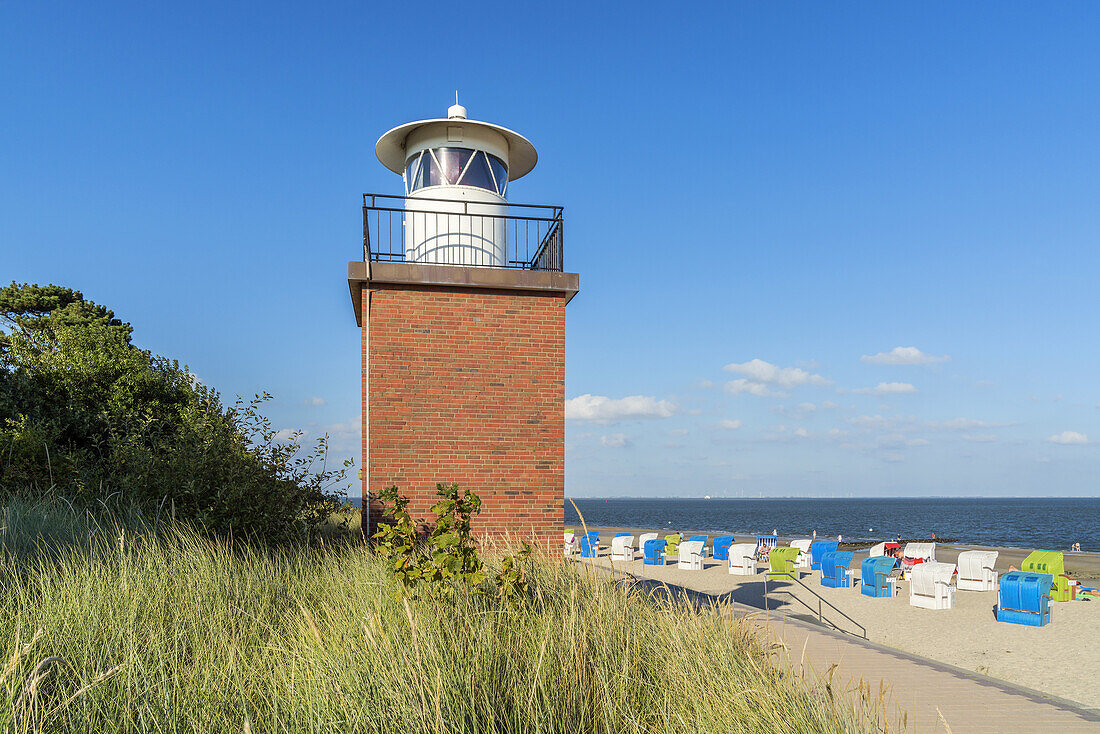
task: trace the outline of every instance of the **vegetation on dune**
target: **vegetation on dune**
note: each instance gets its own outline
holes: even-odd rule
[[[163,517],[153,523],[134,511],[94,516],[54,501],[12,501],[4,510],[0,575],[0,637],[4,642],[0,671],[0,713],[9,731],[109,732],[113,731],[614,732],[803,732],[864,730],[862,725],[828,692],[771,664],[750,624],[642,594],[557,558],[526,559],[527,590],[515,606],[492,591],[459,602],[436,595],[404,596],[386,561],[358,543],[280,545],[264,549],[196,533]]]
[[[335,509],[335,489],[347,470],[326,468],[327,439],[322,436],[311,450],[302,451],[297,434],[283,441],[258,409],[267,394],[225,408],[219,395],[179,364],[132,345],[132,328],[108,309],[87,300],[77,291],[57,286],[13,285],[0,289],[0,491],[17,492],[48,489],[77,503],[95,502],[117,493],[148,511],[168,507],[177,518],[193,521],[210,532],[276,539],[299,537],[318,527]]]
[[[257,409],[266,396],[228,407],[184,367],[133,346],[130,326],[69,288],[14,285],[0,289],[0,715],[3,734],[25,732],[568,732],[789,732],[860,731],[874,726],[873,708],[857,712],[825,686],[794,675],[773,661],[749,622],[611,580],[597,571],[556,557],[478,549],[470,535],[470,520],[481,505],[475,494],[442,484],[433,528],[416,527],[395,487],[384,494],[392,512],[370,548],[331,515],[337,507],[331,490],[344,474],[325,468],[325,439],[303,454],[296,438],[282,442]]]

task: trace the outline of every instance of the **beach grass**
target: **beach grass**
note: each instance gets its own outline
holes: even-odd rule
[[[848,697],[784,670],[764,647],[751,622],[640,592],[557,558],[535,559],[530,566],[530,594],[517,611],[491,598],[409,599],[400,594],[380,557],[350,539],[317,546],[266,548],[207,538],[170,521],[152,523],[135,511],[89,514],[58,500],[12,501],[4,508],[0,536],[4,557],[0,569],[0,716],[5,732],[261,732],[800,732],[881,730],[866,711],[853,711]]]

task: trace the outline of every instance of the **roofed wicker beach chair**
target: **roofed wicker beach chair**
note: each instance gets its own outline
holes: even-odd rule
[[[643,561],[644,565],[665,565],[666,561],[666,540],[662,539],[649,539],[644,543],[643,550]]]
[[[678,569],[685,570],[702,570],[705,556],[705,546],[704,541],[698,540],[688,540],[679,545],[678,561],[677,565]]]
[[[900,547],[899,543],[890,541],[881,542],[871,547],[868,554],[869,557],[894,556],[893,552]]]
[[[998,574],[994,569],[998,555],[997,551],[978,550],[962,551],[957,558],[957,568],[958,574],[956,585],[959,590],[978,591],[993,591],[997,590]]]
[[[735,541],[734,536],[716,536],[712,543],[712,558],[716,560],[728,561],[729,553],[729,548]]]
[[[565,528],[563,534],[563,554],[566,556],[572,556],[576,551],[576,536],[573,528]]]
[[[811,542],[810,549],[811,562],[810,566],[811,570],[821,570],[821,560],[824,553],[838,550],[839,542],[835,540],[819,540]]]
[[[641,534],[638,539],[637,552],[644,555],[644,548],[645,544],[648,540],[657,539],[660,535],[657,533],[652,532]]]
[[[597,557],[599,545],[598,542],[598,531],[591,531],[580,538],[580,543],[581,557],[586,558],[593,558]]]
[[[800,573],[796,565],[796,561],[800,554],[800,549],[793,547],[774,547],[769,554],[769,563],[770,569],[767,575],[769,579],[798,579]]]
[[[778,539],[776,535],[761,534],[757,534],[756,539],[756,544],[758,547],[762,545],[768,548],[772,548],[776,547],[778,543]]]
[[[928,561],[913,567],[910,573],[910,606],[936,610],[955,608],[956,587],[950,584],[956,569],[954,564]]]
[[[897,565],[896,559],[889,556],[873,556],[863,560],[860,567],[861,578],[860,589],[862,595],[873,597],[894,597],[897,591],[896,579],[892,574]]]
[[[756,560],[755,558],[756,546],[748,543],[742,543],[729,546],[728,567],[729,573],[733,575],[756,575]]]
[[[664,536],[665,544],[665,556],[676,556],[678,553],[678,548],[682,538],[682,534],[676,533]]]
[[[624,534],[620,533],[615,536],[612,540],[611,549],[611,557],[612,561],[633,561],[635,552],[633,547],[634,537],[628,533]]]
[[[901,566],[904,576],[907,576],[915,566],[925,563],[935,561],[936,543],[911,542],[906,544],[902,555]]]
[[[1063,552],[1053,551],[1036,550],[1027,556],[1021,565],[1021,571],[1029,571],[1035,573],[1044,573],[1052,575],[1053,581],[1050,596],[1051,601],[1072,601],[1075,597],[1075,587],[1069,584],[1069,579],[1065,574]]]
[[[798,539],[791,542],[791,547],[799,549],[800,553],[796,561],[796,567],[805,569],[809,569],[811,561],[810,554],[810,546],[812,542],[810,539]]]
[[[703,549],[702,554],[705,559],[706,555],[706,544],[709,539],[709,535],[694,535],[689,537],[688,541],[701,541],[703,544]]]
[[[851,577],[849,569],[854,554],[849,551],[831,551],[822,554],[820,563],[821,567],[821,575],[820,582],[822,586],[834,588],[846,588],[851,586]]]
[[[995,614],[997,621],[1032,626],[1044,626],[1050,622],[1050,591],[1055,580],[1051,574],[1020,571],[1010,571],[1001,577]]]

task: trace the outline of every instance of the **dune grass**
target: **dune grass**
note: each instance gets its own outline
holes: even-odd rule
[[[826,689],[784,672],[768,655],[749,624],[640,593],[555,558],[536,560],[530,570],[531,594],[518,612],[487,599],[451,602],[404,599],[396,591],[381,559],[354,542],[270,550],[210,540],[172,522],[150,524],[135,513],[118,512],[107,520],[54,501],[12,502],[3,511],[0,532],[0,719],[6,731],[126,732],[679,732],[780,732],[869,731],[878,728]]]

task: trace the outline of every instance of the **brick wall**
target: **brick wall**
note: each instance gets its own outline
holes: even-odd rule
[[[560,549],[562,539],[564,482],[564,323],[566,298],[561,294],[527,291],[403,285],[372,285],[364,290],[362,305],[364,432],[364,496],[395,483],[410,500],[412,517],[430,520],[437,482],[455,482],[481,496],[482,510],[473,527],[476,534],[532,540],[542,549]],[[371,504],[371,521],[376,523],[380,513],[376,498]]]

